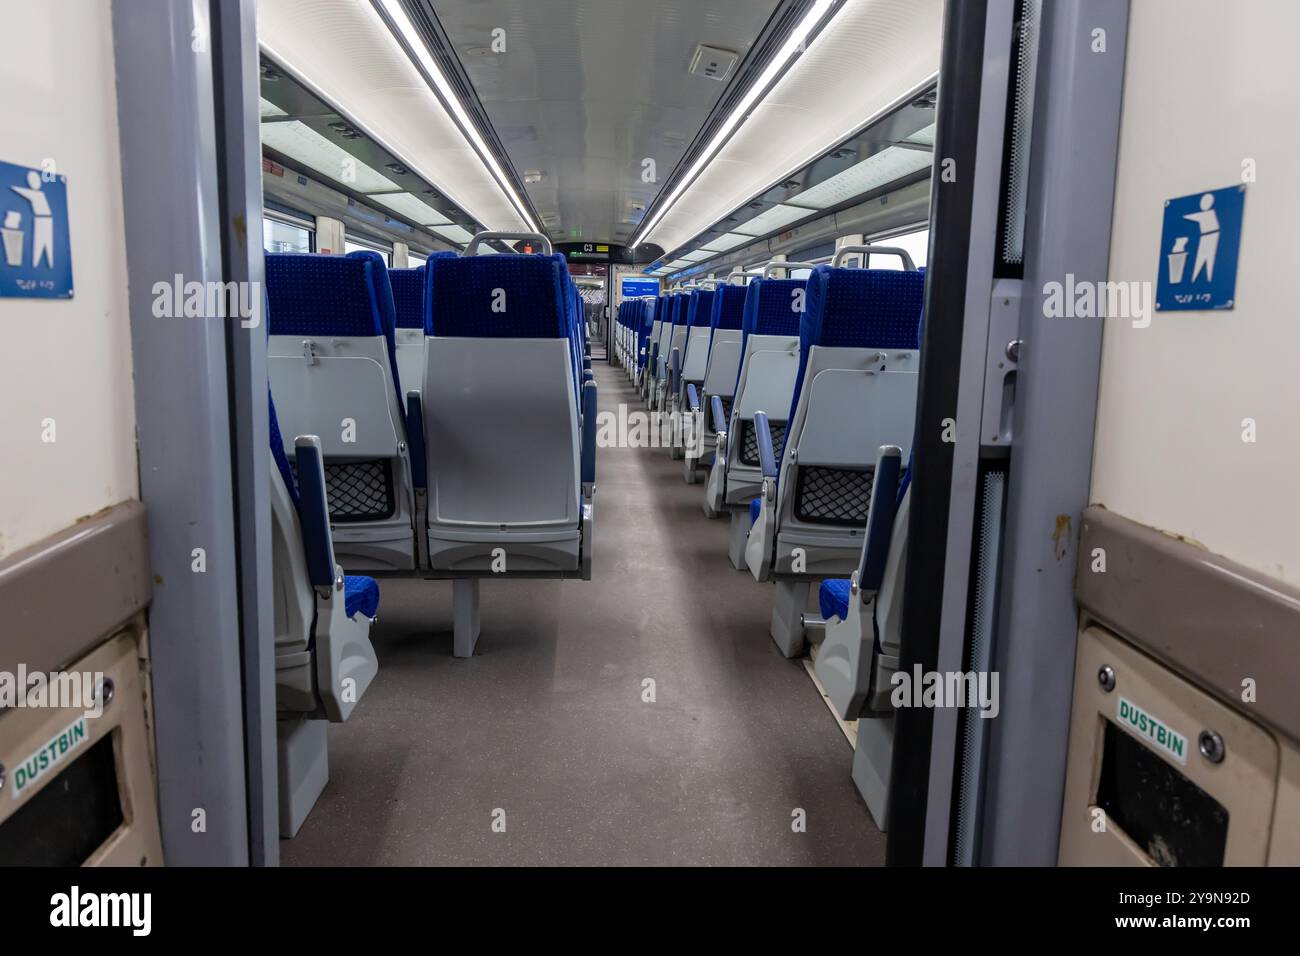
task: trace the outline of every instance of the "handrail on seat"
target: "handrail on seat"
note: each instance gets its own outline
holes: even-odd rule
[[[553,249],[550,239],[541,233],[530,232],[486,231],[476,234],[471,240],[464,253],[465,257],[475,256],[478,247],[484,243],[499,240],[532,240],[538,242],[544,249],[543,255],[553,255]]]
[[[832,267],[839,268],[843,256],[860,253],[898,255],[902,260],[905,271],[916,271],[916,267],[909,253],[900,247],[883,246],[867,244],[845,246],[836,251],[831,263]]]

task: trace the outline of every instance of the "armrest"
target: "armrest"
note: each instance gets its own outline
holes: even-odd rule
[[[879,590],[883,578],[892,536],[901,468],[901,449],[895,445],[880,446],[873,480],[866,534],[857,575],[859,588],[865,597]]]
[[[711,409],[713,420],[713,426],[715,433],[721,434],[725,434],[727,425],[720,396],[714,395],[711,398]]]
[[[657,341],[651,346],[650,357],[650,363],[649,368],[652,378],[657,377],[658,364],[659,346]]]
[[[582,425],[583,433],[581,455],[581,481],[585,486],[595,482],[596,452],[597,387],[593,380],[584,384],[582,393],[583,403],[583,420]]]
[[[681,371],[680,367],[681,363],[681,352],[680,348],[673,348],[670,358],[670,376],[668,380],[668,385],[674,395],[679,388]]]
[[[585,371],[590,371],[592,368],[592,363],[590,358],[589,353],[584,356],[582,366]]]
[[[410,457],[411,474],[415,490],[422,491],[427,489],[425,441],[421,394],[419,390],[412,389],[407,392],[407,401],[406,432]]]
[[[686,393],[689,410],[693,413],[699,413],[701,409],[699,397],[696,387],[694,383],[688,383],[686,389]]]
[[[759,410],[754,417],[754,424],[758,445],[762,475],[766,478],[777,478],[777,470],[767,414]]]
[[[335,585],[336,573],[320,439],[313,435],[300,435],[295,438],[295,455],[300,497],[300,521],[309,577],[313,586],[331,588]]]

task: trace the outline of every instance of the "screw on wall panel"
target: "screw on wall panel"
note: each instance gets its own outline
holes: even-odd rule
[[[104,677],[99,688],[99,694],[101,707],[107,707],[112,701],[115,695],[115,684],[112,678],[108,677]]]
[[[1198,746],[1202,756],[1212,763],[1221,763],[1225,756],[1226,748],[1222,737],[1216,732],[1209,729],[1201,731],[1198,740]]]
[[[1103,690],[1109,693],[1114,689],[1116,682],[1115,672],[1111,666],[1107,665],[1103,665],[1098,672],[1098,681]]]

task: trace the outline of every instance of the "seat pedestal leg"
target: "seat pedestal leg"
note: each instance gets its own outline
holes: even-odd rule
[[[480,583],[478,579],[456,579],[453,583],[453,594],[454,612],[453,653],[455,657],[462,658],[472,657],[480,632]]]
[[[730,510],[729,549],[729,558],[731,563],[736,570],[748,572],[748,566],[745,560],[745,547],[750,525],[748,508]]]
[[[326,720],[287,716],[277,721],[277,753],[279,820],[280,836],[287,839],[295,836],[321,794],[329,778],[327,750]]]
[[[811,582],[781,580],[777,582],[770,627],[770,633],[785,657],[792,658],[801,655],[804,649],[805,640],[802,617],[807,605]]]
[[[886,832],[888,823],[888,795],[893,737],[893,717],[879,718],[863,718],[858,721],[858,736],[851,771],[852,780],[864,799],[875,823],[882,832]]]

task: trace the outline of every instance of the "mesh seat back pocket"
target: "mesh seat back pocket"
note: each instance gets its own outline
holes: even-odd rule
[[[327,462],[324,466],[328,507],[331,521],[340,523],[370,521],[391,518],[396,511],[392,477],[387,459],[370,459],[357,461]],[[294,471],[297,479],[295,462]]]
[[[856,470],[817,466],[806,466],[798,469],[794,514],[798,521],[848,527],[864,527],[867,519],[874,475],[874,470]]]

